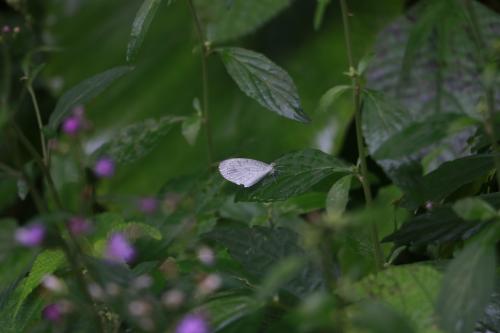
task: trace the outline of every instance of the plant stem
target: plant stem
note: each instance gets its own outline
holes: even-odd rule
[[[10,95],[11,77],[11,62],[10,55],[8,47],[5,42],[1,42],[2,46],[3,64],[4,62],[3,71],[3,84],[2,86],[3,90],[0,107],[0,111],[5,113],[4,117],[7,117],[8,107]]]
[[[342,14],[345,39],[349,69],[353,91],[353,99],[355,119],[356,137],[357,142],[358,156],[360,163],[360,172],[359,179],[362,185],[366,203],[369,206],[372,202],[372,195],[368,176],[368,172],[365,149],[362,131],[361,106],[361,84],[359,76],[356,72],[354,62],[352,51],[352,42],[350,30],[348,8],[345,0],[340,0]],[[383,268],[383,254],[380,244],[376,222],[372,220],[371,227],[371,235],[374,251],[374,259],[378,270]]]
[[[489,82],[485,92],[487,113],[485,118],[484,116],[483,124],[485,131],[489,138],[495,155],[494,160],[496,171],[497,186],[500,190],[500,147],[498,143],[498,136],[495,127],[495,94],[494,85]],[[475,40],[478,54],[483,62],[484,67],[488,64],[488,58],[484,51],[488,48],[483,37],[473,5],[472,1],[468,0],[464,3],[469,16],[471,26]]]
[[[43,163],[48,166],[48,157],[46,143],[44,134],[43,129],[43,124],[41,116],[41,114],[38,103],[35,93],[31,84],[27,84],[27,89],[31,97],[31,98],[35,111],[38,127],[40,135],[40,140],[42,149],[43,159]]]
[[[77,255],[80,251],[78,243],[74,236],[68,232],[71,242],[69,242],[62,238],[62,248],[74,273],[83,294],[87,301],[89,301],[93,308],[94,308],[93,301],[88,291],[85,283],[85,279],[81,270],[82,265]],[[39,166],[47,182],[49,188],[53,196],[55,204],[59,210],[63,210],[64,208],[47,165],[43,162],[42,158],[24,134],[17,126],[14,122],[12,122],[21,142],[33,157]],[[99,332],[104,332],[98,311],[94,309],[96,319],[99,328]],[[65,229],[65,225],[58,221],[58,225],[61,232]],[[76,255],[71,248],[70,243],[74,245]]]
[[[198,38],[199,39],[201,56],[202,74],[202,86],[203,102],[202,109],[203,113],[202,115],[205,133],[206,137],[208,161],[210,167],[213,159],[213,151],[212,136],[210,124],[209,111],[209,84],[207,60],[209,54],[208,50],[206,46],[207,42],[195,7],[192,0],[187,0],[190,10],[190,12],[194,21]]]

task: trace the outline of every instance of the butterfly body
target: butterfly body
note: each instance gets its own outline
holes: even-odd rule
[[[232,183],[246,187],[251,187],[265,177],[265,176],[274,172],[274,164],[269,164],[256,160],[244,158],[233,158],[222,161],[219,165],[219,171],[224,178]]]

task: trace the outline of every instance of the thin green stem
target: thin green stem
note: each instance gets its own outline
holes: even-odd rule
[[[360,172],[359,179],[362,185],[366,203],[369,206],[372,202],[372,195],[368,176],[368,172],[364,142],[361,124],[362,124],[361,105],[361,84],[359,76],[356,72],[352,50],[352,43],[349,20],[349,13],[346,0],[340,0],[342,14],[343,20],[344,34],[347,52],[353,95],[353,101],[355,118],[356,136],[357,142],[358,156],[360,163]],[[374,251],[374,258],[376,263],[377,269],[383,269],[383,253],[380,244],[377,225],[375,221],[372,220],[371,227],[371,235]]]
[[[209,55],[209,52],[207,48],[207,42],[205,38],[205,34],[203,32],[202,26],[195,7],[192,0],[187,0],[190,10],[193,19],[195,24],[196,30],[200,45],[200,49],[202,70],[202,86],[203,102],[202,109],[203,113],[202,115],[204,127],[204,131],[206,136],[207,151],[208,159],[209,166],[211,166],[213,159],[213,148],[212,137],[209,114],[209,85],[208,68],[207,59]]]
[[[8,107],[10,95],[11,81],[11,62],[10,53],[6,42],[2,43],[3,67],[3,86],[2,84],[3,91],[1,99],[1,111],[7,113],[8,111]],[[6,114],[3,116],[7,116]]]
[[[31,97],[32,102],[34,107],[39,131],[43,157],[43,161],[45,165],[48,165],[48,156],[46,144],[45,137],[43,130],[43,124],[41,116],[41,114],[38,102],[34,91],[32,86],[28,83],[27,88],[27,89]]]
[[[495,126],[495,94],[494,85],[489,82],[485,92],[487,112],[483,122],[484,129],[490,140],[493,150],[495,153],[494,161],[496,170],[497,187],[500,189],[500,147],[498,143],[498,137]],[[464,3],[469,17],[470,23],[475,40],[477,52],[482,61],[484,66],[487,66],[488,62],[488,57],[484,52],[487,48],[487,46],[481,32],[478,19],[472,1],[468,0]]]

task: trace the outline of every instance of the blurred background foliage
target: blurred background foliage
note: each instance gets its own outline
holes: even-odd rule
[[[287,152],[313,146],[331,152],[341,153],[349,160],[355,160],[355,143],[349,137],[342,151],[343,138],[351,122],[350,98],[346,98],[336,105],[335,112],[321,113],[316,111],[321,94],[333,85],[348,82],[348,77],[342,74],[347,68],[344,49],[340,10],[335,2],[327,8],[324,22],[319,31],[314,31],[313,22],[316,2],[308,0],[278,1],[274,18],[243,38],[214,45],[239,45],[264,54],[289,72],[296,84],[305,110],[314,121],[307,125],[284,119],[266,110],[240,92],[231,80],[219,59],[214,57],[209,58],[210,109],[214,138],[215,160],[238,156],[248,157],[270,161]],[[135,70],[112,86],[107,92],[85,106],[95,130],[87,146],[94,147],[121,127],[148,118],[169,115],[194,115],[193,99],[201,97],[201,69],[194,27],[186,4],[180,1],[170,6],[165,0],[160,6],[135,63]],[[43,72],[45,83],[53,89],[52,96],[56,96],[86,78],[115,66],[125,64],[125,51],[130,32],[130,26],[142,1],[72,1],[53,1],[47,13],[47,35],[42,37],[61,49],[48,55],[47,65]],[[194,147],[188,145],[176,127],[156,147],[147,157],[138,162],[121,167],[110,185],[115,193],[132,194],[153,194],[169,179],[179,175],[199,172],[205,168],[207,158],[203,140],[199,140]],[[373,2],[351,1],[352,10],[356,15],[353,28],[354,50],[357,58],[367,54],[378,31],[402,11],[403,3],[399,0]],[[210,18],[212,1],[200,1],[203,16]],[[232,28],[221,26],[220,34],[225,40]],[[44,110],[47,114],[52,109],[47,105]]]

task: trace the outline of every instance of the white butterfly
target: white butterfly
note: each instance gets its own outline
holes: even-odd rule
[[[219,165],[219,171],[223,177],[229,181],[238,185],[242,185],[245,187],[251,187],[265,177],[266,175],[274,173],[274,163],[268,164],[257,160],[242,158],[233,158],[222,161]]]

